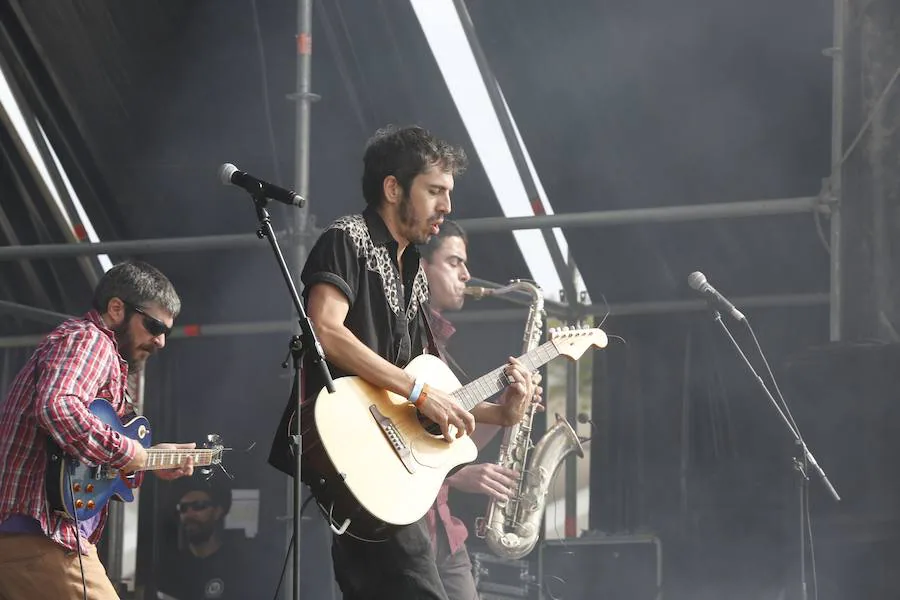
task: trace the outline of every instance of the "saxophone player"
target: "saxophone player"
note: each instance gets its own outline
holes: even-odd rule
[[[437,566],[449,600],[472,600],[478,598],[470,560],[465,544],[468,534],[465,524],[453,515],[448,504],[448,495],[450,487],[466,493],[481,494],[503,503],[515,490],[518,473],[492,462],[469,464],[447,478],[434,504],[426,516],[435,550]],[[468,241],[462,226],[446,218],[439,233],[431,237],[427,244],[420,247],[423,268],[429,283],[430,299],[429,314],[436,341],[444,357],[462,380],[468,379],[445,348],[455,329],[444,312],[460,310],[464,303],[465,287],[470,278],[467,260]],[[499,432],[500,426],[480,424],[471,435],[480,451]],[[541,389],[536,387],[536,400],[540,397]]]

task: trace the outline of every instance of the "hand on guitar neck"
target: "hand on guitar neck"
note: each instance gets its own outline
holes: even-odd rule
[[[475,406],[471,411],[477,422],[500,426],[511,426],[521,421],[535,398],[535,379],[523,364],[516,358],[510,357],[506,366],[503,371],[509,383],[505,388],[497,404],[484,402]]]
[[[165,480],[172,480],[180,477],[192,475],[194,469],[192,456],[187,456],[179,467],[168,469],[156,470],[155,472],[158,477]],[[122,469],[126,473],[130,473],[146,470],[149,455],[147,450],[139,444],[135,444],[138,448],[134,458]],[[162,443],[154,445],[152,449],[166,450],[187,449],[192,449],[196,448],[196,443]]]

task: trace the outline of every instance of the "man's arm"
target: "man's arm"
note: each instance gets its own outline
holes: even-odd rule
[[[491,441],[502,428],[495,425],[483,424],[477,428],[470,436],[479,451],[479,452],[491,442]]]
[[[353,373],[377,387],[388,390],[404,397],[409,397],[415,382],[414,377],[402,369],[390,363],[365,345],[344,325],[350,306],[349,299],[337,286],[327,283],[316,283],[308,290],[307,312],[316,329],[316,333],[325,351],[327,360],[346,372]],[[424,415],[439,425],[448,441],[452,439],[448,431],[448,424],[456,427],[459,435],[472,432],[474,428],[474,419],[441,390],[432,389],[419,409]]]
[[[113,346],[98,332],[85,331],[64,336],[47,348],[37,367],[39,371],[35,394],[35,413],[40,426],[46,430],[63,451],[80,460],[97,465],[108,465],[114,468],[139,465],[145,462],[146,453],[140,445],[114,431],[89,411],[88,407],[108,375],[112,362],[117,360]]]
[[[377,387],[383,388],[403,396],[408,396],[414,384],[414,377],[402,369],[390,363],[364,344],[344,325],[350,306],[348,298],[336,286],[326,283],[320,283],[312,286],[308,293],[307,311],[310,319],[314,324],[317,335],[324,348],[327,359],[343,371],[355,374]]]

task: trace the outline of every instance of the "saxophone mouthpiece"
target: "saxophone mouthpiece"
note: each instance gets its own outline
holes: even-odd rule
[[[464,288],[464,294],[472,297],[477,300],[487,296],[491,295],[492,290],[488,288],[476,286],[469,286]]]

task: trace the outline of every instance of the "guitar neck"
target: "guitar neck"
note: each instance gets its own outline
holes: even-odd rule
[[[508,380],[504,371],[506,366],[501,366],[491,371],[455,391],[452,395],[462,407],[469,411],[480,403],[503,390],[508,384]],[[548,341],[523,355],[518,358],[528,371],[533,372],[560,355],[559,351],[552,341]]]
[[[216,450],[210,449],[189,450],[185,449],[160,449],[152,448],[147,450],[148,456],[147,463],[142,470],[153,470],[177,468],[189,457],[193,458],[193,462],[194,466],[207,466],[212,464]]]

